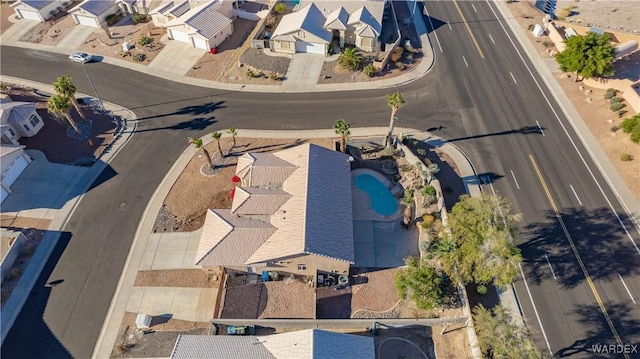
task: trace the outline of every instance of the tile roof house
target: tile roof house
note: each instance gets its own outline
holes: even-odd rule
[[[152,21],[156,27],[163,27],[169,22],[180,17],[185,13],[190,10],[190,4],[189,0],[185,0],[183,1],[171,1],[164,3],[157,7],[148,14],[152,17]]]
[[[376,357],[374,342],[374,338],[350,334],[339,333],[317,329],[308,329],[291,332],[262,336],[215,336],[179,335],[171,355],[171,359],[203,358],[219,359],[243,359],[247,358],[258,359],[286,359],[290,358],[305,359],[347,358],[352,359],[368,359]]]
[[[241,186],[235,188],[231,210],[210,209],[207,214],[196,256],[196,264],[206,269],[217,266],[224,266],[233,270],[252,273],[261,270],[271,270],[315,276],[318,271],[345,274],[354,260],[354,252],[350,166],[347,155],[312,144],[305,144],[274,153],[253,153],[240,156],[235,173],[241,180]]]
[[[320,0],[306,1],[302,0],[300,4],[301,10],[284,16],[272,35],[271,47],[274,52],[291,53],[302,52],[323,54],[327,52],[329,43],[338,38],[340,49],[347,45],[352,45],[363,51],[370,52],[376,51],[379,47],[378,38],[381,32],[385,0],[354,0],[348,1]],[[311,32],[311,36],[306,35]]]
[[[167,22],[164,26],[167,29],[170,39],[187,43],[196,48],[202,49],[207,51],[218,46],[233,33],[232,14],[232,1],[228,0],[215,0],[196,5],[196,2],[191,2],[190,9],[176,18]]]
[[[17,145],[20,137],[31,137],[37,134],[44,125],[43,121],[36,111],[36,104],[29,102],[14,102],[9,98],[0,99],[0,126],[1,143]]]
[[[106,18],[111,15],[119,12],[125,15],[132,14],[136,11],[135,6],[136,0],[85,0],[79,4],[79,5],[68,11],[76,24],[100,28],[107,28]]]
[[[63,7],[62,1],[56,0],[19,0],[10,4],[19,18],[30,20],[33,20],[43,22],[52,17],[58,7]]]

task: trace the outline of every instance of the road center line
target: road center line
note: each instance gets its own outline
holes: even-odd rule
[[[489,37],[492,43],[495,44],[495,42],[492,37],[491,34],[488,34]]]
[[[627,286],[622,277],[619,273],[618,276],[627,292],[631,299],[634,304],[636,304],[636,302]]]
[[[545,193],[546,194],[558,221],[569,243],[573,253],[576,258],[589,286],[616,340],[619,345],[624,345],[612,321],[596,288],[578,252],[574,242],[567,228],[556,204],[537,164],[533,156],[529,154],[529,158],[541,184]],[[624,356],[628,358],[628,355]]]
[[[574,195],[577,199],[580,205],[582,206],[582,203],[575,190],[573,186],[571,184],[570,187]]]
[[[511,173],[515,183],[518,189],[520,189],[520,188],[514,173],[513,170],[510,170]]]
[[[451,22],[447,22],[449,28],[452,32],[452,27],[450,23]]]
[[[453,0],[453,2],[459,13],[468,32],[478,51],[480,55],[480,57],[484,59],[484,56],[475,37],[472,32],[459,6],[455,0]]]
[[[510,72],[510,74],[515,84],[517,84],[517,81],[514,76],[512,72]]]
[[[541,126],[537,120],[536,119],[536,124],[537,124],[543,136],[545,136],[545,134]]]
[[[432,32],[434,35],[438,44],[439,49],[442,54],[443,51],[439,39],[435,31],[431,18],[429,14],[426,6],[424,6],[424,10],[429,20],[430,25],[432,30]]]
[[[462,57],[466,66],[466,67],[470,67],[469,66],[465,57],[463,55]]]
[[[473,4],[472,5],[472,6],[475,12],[477,12],[477,10]]]
[[[603,197],[639,255],[640,249],[629,232],[600,184],[595,177],[593,172],[586,162],[582,154],[578,149],[573,139],[569,134],[567,130],[539,83],[509,34],[503,24],[500,17],[498,16],[488,0],[485,0],[504,32],[507,36],[530,75],[565,133],[577,154],[580,158]],[[585,148],[589,153],[592,159],[599,169],[601,174],[605,179],[611,190],[618,196],[618,193],[614,186],[599,162],[595,158],[590,148],[586,145],[583,137],[574,127],[575,133],[581,140]],[[629,214],[632,213],[623,201],[618,201],[619,204],[622,205],[628,215],[629,220],[633,223],[637,232],[640,233],[640,227],[633,216]],[[568,121],[573,124],[572,120],[567,114],[566,110],[560,101],[556,97],[556,102],[563,110]],[[544,79],[542,78],[552,95],[555,96]]]
[[[556,280],[557,280],[556,276],[551,265],[547,255],[546,252],[544,255],[548,265],[551,271],[552,275],[555,281]]]
[[[541,330],[543,337],[548,349],[549,353],[553,356],[553,351],[552,351],[547,337],[534,301],[523,270],[521,263],[518,263],[519,272],[523,280],[524,285],[533,308],[536,317]],[[497,196],[495,189],[489,180],[489,185],[491,189],[494,196]],[[501,209],[499,209],[500,214],[504,223],[504,216]],[[512,283],[514,290],[515,292],[515,287]],[[518,298],[515,299],[519,302]],[[519,303],[517,304],[521,307]]]

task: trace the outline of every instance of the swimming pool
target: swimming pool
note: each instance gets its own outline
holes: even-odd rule
[[[383,216],[387,216],[395,213],[398,209],[398,201],[381,181],[369,174],[362,173],[354,176],[353,182],[356,187],[360,190],[367,193],[370,199],[371,207],[379,214]]]

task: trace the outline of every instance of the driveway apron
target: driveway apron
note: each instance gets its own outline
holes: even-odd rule
[[[185,75],[203,55],[205,51],[201,49],[194,48],[189,44],[178,41],[168,41],[162,50],[148,66],[148,67],[179,75]]]
[[[283,84],[286,85],[310,85],[317,84],[318,78],[321,72],[324,62],[325,56],[316,54],[299,53],[294,55],[286,75],[286,78]]]
[[[62,48],[75,49],[80,47],[89,36],[95,32],[100,30],[93,27],[82,25],[76,25],[69,33],[69,34],[62,39],[55,47]]]

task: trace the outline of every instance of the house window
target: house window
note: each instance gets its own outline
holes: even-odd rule
[[[11,137],[15,137],[16,135],[14,131],[10,128],[9,129],[9,135],[10,133]]]
[[[30,120],[31,125],[34,127],[40,122],[40,121],[37,116],[33,115],[31,115]]]
[[[298,264],[298,266],[297,266],[299,271],[303,271],[307,270],[306,264]]]
[[[24,127],[26,131],[30,131],[31,129],[25,124],[23,124],[23,128]]]
[[[372,45],[372,39],[370,38],[363,38],[362,41],[362,46],[367,47],[371,47]]]

